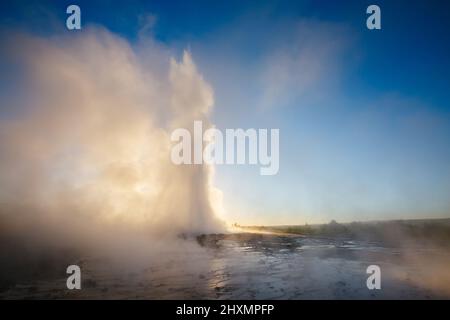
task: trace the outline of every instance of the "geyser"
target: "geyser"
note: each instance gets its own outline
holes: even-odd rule
[[[9,97],[0,101],[12,101],[18,108],[14,116],[0,122],[0,210],[3,223],[13,218],[16,232],[28,236],[31,220],[39,238],[58,236],[58,241],[83,242],[102,237],[127,239],[127,235],[141,232],[146,235],[210,232],[222,230],[223,226],[216,216],[221,204],[221,193],[212,186],[212,167],[207,165],[177,167],[170,162],[170,132],[177,127],[201,118],[206,124],[213,104],[213,91],[198,72],[189,52],[184,52],[181,61],[171,58],[166,48],[148,38],[133,46],[123,39],[103,29],[86,27],[81,34],[50,38],[16,35],[7,42],[1,54],[14,63],[21,75]]]

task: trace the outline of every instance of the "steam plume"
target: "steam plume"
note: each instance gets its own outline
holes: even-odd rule
[[[15,58],[23,76],[11,100],[22,104],[14,117],[0,121],[0,208],[4,229],[32,234],[34,229],[38,239],[49,237],[53,241],[97,241],[104,235],[114,232],[114,237],[120,238],[121,232],[154,235],[221,231],[222,225],[215,215],[220,209],[220,192],[212,186],[212,168],[205,166],[176,166],[170,162],[170,131],[179,126],[189,127],[196,120],[202,120],[206,123],[214,101],[212,89],[199,74],[189,52],[184,52],[181,62],[171,58],[167,49],[150,41],[135,46],[102,28],[87,28],[78,35],[49,38],[20,35],[12,39],[7,53]]]

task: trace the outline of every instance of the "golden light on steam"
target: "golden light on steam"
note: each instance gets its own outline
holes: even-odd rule
[[[65,224],[73,229],[104,229],[108,225],[119,225],[130,229],[137,228],[151,234],[157,233],[204,232],[221,230],[222,226],[216,215],[221,212],[220,192],[214,188],[212,181],[212,168],[207,166],[175,166],[170,159],[170,131],[179,126],[189,127],[196,119],[208,124],[208,115],[214,101],[212,89],[199,74],[189,52],[185,52],[179,62],[169,56],[167,50],[149,41],[133,47],[123,39],[104,29],[84,29],[83,35],[49,39],[21,36],[15,38],[11,51],[25,68],[24,95],[28,96],[22,112],[16,118],[3,121],[1,127],[0,155],[2,163],[0,170],[0,184],[5,187],[0,195],[0,201],[11,207],[20,206],[27,209],[15,210],[15,215],[44,221],[50,233]]]

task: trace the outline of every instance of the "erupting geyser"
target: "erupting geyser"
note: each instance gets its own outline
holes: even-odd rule
[[[170,133],[174,128],[187,126],[197,119],[207,123],[208,114],[213,104],[213,91],[197,71],[190,54],[185,51],[180,62],[170,57],[168,50],[150,39],[143,40],[133,46],[121,38],[103,29],[84,29],[82,34],[51,38],[41,38],[24,35],[16,36],[7,46],[7,56],[22,70],[14,89],[22,93],[7,101],[15,104],[17,112],[0,124],[0,190],[1,219],[12,226],[7,229],[25,233],[38,229],[41,237],[59,235],[65,241],[87,240],[114,231],[114,237],[126,229],[151,235],[208,232],[220,231],[224,225],[215,217],[221,205],[221,193],[212,186],[212,166],[175,166],[170,159]]]

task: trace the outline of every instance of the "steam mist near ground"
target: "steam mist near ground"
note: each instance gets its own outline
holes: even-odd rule
[[[3,54],[14,66],[13,74],[18,75],[10,91],[1,100],[1,110],[13,110],[7,120],[0,121],[0,204],[1,234],[15,239],[10,248],[22,243],[65,246],[104,252],[127,253],[138,251],[147,254],[159,245],[166,245],[179,234],[222,231],[224,227],[216,215],[221,209],[221,192],[212,186],[213,168],[204,165],[188,166],[175,166],[170,159],[170,133],[177,127],[191,128],[194,120],[202,120],[205,127],[214,101],[212,89],[199,73],[189,52],[185,52],[179,61],[171,56],[168,49],[151,39],[141,39],[135,46],[103,28],[85,28],[82,33],[46,38],[22,34],[11,35],[4,39]]]

